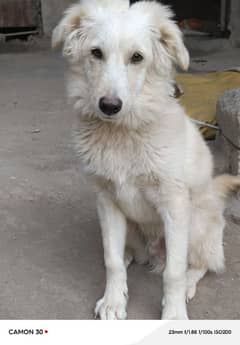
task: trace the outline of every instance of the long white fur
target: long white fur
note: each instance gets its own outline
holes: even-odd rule
[[[54,32],[53,39],[53,46],[64,44],[63,52],[71,64],[68,82],[68,94],[79,116],[79,129],[75,139],[77,150],[83,161],[88,174],[92,176],[97,188],[98,210],[102,231],[106,272],[106,288],[103,298],[97,303],[96,313],[102,319],[126,319],[127,295],[127,274],[124,262],[124,252],[129,221],[137,225],[147,238],[154,232],[156,236],[160,235],[163,222],[166,245],[166,265],[163,276],[164,288],[163,319],[187,319],[186,297],[193,298],[198,280],[209,270],[220,271],[224,265],[222,238],[224,224],[223,213],[224,203],[222,198],[231,183],[225,179],[214,182],[212,157],[207,146],[199,133],[173,95],[174,75],[174,65],[187,70],[189,62],[189,55],[183,43],[181,32],[172,20],[172,13],[169,8],[153,1],[141,1],[130,7],[127,0],[84,0],[70,8]],[[121,110],[115,117],[107,118],[99,108],[99,98],[114,96],[120,98],[124,104]],[[131,64],[130,59],[134,52],[140,52],[145,59],[137,65]],[[91,56],[91,49],[97,47],[103,51],[104,59],[100,61]],[[218,187],[225,184],[224,193],[218,193]]]

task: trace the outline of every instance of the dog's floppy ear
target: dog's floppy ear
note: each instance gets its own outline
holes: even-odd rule
[[[53,31],[52,38],[52,47],[53,49],[57,48],[63,44],[69,34],[78,28],[79,28],[81,20],[85,16],[85,12],[83,7],[81,4],[77,4],[70,7],[65,13],[63,18]]]
[[[169,7],[155,1],[139,1],[132,5],[133,10],[140,12],[146,17],[147,17],[150,23],[151,30],[169,56],[174,63],[184,70],[187,70],[189,65],[189,55],[187,50],[183,42],[182,33],[179,28],[173,20],[173,13]]]
[[[160,24],[160,41],[172,59],[175,63],[177,65],[183,70],[187,70],[189,66],[189,54],[184,44],[182,34],[180,30],[176,24],[170,19],[169,19]]]

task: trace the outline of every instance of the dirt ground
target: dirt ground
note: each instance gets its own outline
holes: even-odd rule
[[[22,52],[18,50],[9,53],[5,50],[0,56],[0,237],[0,319],[92,319],[95,302],[102,295],[105,281],[100,231],[96,215],[94,195],[84,178],[81,164],[75,154],[72,139],[75,117],[66,101],[64,87],[64,63],[61,58],[46,49]],[[240,237],[240,200],[234,199],[229,206],[227,213],[228,224],[225,233],[226,271],[221,275],[209,274],[201,281],[196,297],[189,305],[189,316],[193,319],[240,319],[240,257],[239,253]],[[162,294],[161,278],[148,272],[146,267],[134,265],[129,268],[129,319],[158,319],[160,315],[160,302]],[[237,50],[231,57],[215,57],[218,66],[235,66],[240,54]],[[214,57],[208,56],[211,68],[214,64]]]

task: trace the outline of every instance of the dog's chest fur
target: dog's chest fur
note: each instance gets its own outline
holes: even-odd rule
[[[98,121],[93,121],[88,123],[83,123],[76,138],[77,149],[85,165],[87,173],[95,177],[98,185],[110,193],[119,207],[128,218],[139,223],[155,223],[159,221],[157,214],[154,208],[145,197],[146,187],[146,181],[152,184],[155,178],[152,168],[151,159],[148,150],[148,144],[144,140],[144,135],[136,132],[132,133],[122,128],[113,127],[107,123],[102,123]]]
[[[146,198],[143,190],[139,186],[135,184],[130,181],[126,181],[123,185],[119,185],[115,184],[113,188],[113,194],[117,203],[119,207],[126,216],[130,219],[140,224],[147,224],[145,223],[155,224],[159,222],[159,217],[156,212],[154,207],[149,202]]]

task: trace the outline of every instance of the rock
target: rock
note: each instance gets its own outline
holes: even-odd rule
[[[220,131],[217,139],[218,143],[222,148],[227,160],[226,169],[229,173],[230,172],[235,175],[240,174],[240,89],[235,89],[225,92],[223,96],[219,98],[217,105],[217,121],[220,128]]]

